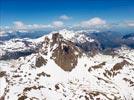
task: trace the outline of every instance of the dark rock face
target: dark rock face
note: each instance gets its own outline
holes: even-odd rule
[[[36,58],[36,62],[35,65],[37,67],[41,67],[42,65],[46,65],[47,62],[48,61],[41,56],[39,54]]]
[[[117,71],[123,68],[124,65],[131,65],[128,61],[124,60],[122,62],[118,63],[113,66],[112,71]]]
[[[0,100],[6,100],[3,98],[5,98],[3,95],[1,98],[0,96]]]
[[[19,100],[24,100],[28,97],[26,96],[22,96],[17,99]]]
[[[63,38],[59,33],[55,33],[55,35],[54,33],[52,37],[53,43],[52,41],[51,46],[53,46],[55,44],[59,44],[60,42]]]
[[[93,68],[94,70],[100,68],[102,68],[106,63],[107,62],[103,62],[97,65],[95,65],[89,68],[88,70],[89,72],[92,71]]]
[[[0,71],[0,78],[6,75],[6,72],[4,71]]]
[[[75,45],[75,44],[69,41],[62,39],[61,35],[57,33],[52,35],[54,36],[52,37],[53,41],[51,44],[52,45],[57,44],[57,48],[53,50],[52,58],[58,66],[59,66],[65,71],[70,71],[77,65],[78,57],[80,56],[80,52],[79,50]]]
[[[121,69],[124,69],[122,68],[126,65],[131,65],[132,67],[132,64],[125,60],[122,61],[122,62],[115,64],[111,70],[111,71],[113,74],[113,76],[117,75],[119,73]]]

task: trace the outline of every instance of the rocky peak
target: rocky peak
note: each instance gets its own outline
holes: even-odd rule
[[[82,52],[79,47],[77,47],[75,43],[69,40],[65,39],[62,35],[62,34],[57,33],[53,33],[51,37],[46,36],[44,39],[45,40],[41,43],[42,45],[39,50],[39,53],[40,53],[45,56],[46,56],[47,59],[44,58],[40,55],[37,56],[36,59],[36,66],[39,67],[46,64],[47,62],[47,60],[50,56],[51,60],[52,58],[56,64],[65,71],[70,71],[76,66],[78,61],[78,57],[80,57],[82,53]],[[50,53],[50,54],[48,58],[48,53]]]
[[[63,37],[58,33],[54,33],[52,36],[52,41],[51,46],[52,46],[60,41]]]
[[[82,53],[83,52],[87,52],[94,55],[98,52],[99,52],[100,48],[100,46],[98,42],[92,39],[84,34],[77,34],[77,36],[76,37],[72,37],[71,39],[64,38],[63,34],[57,32],[52,34],[50,35],[52,35],[50,39],[50,37],[45,37],[44,41],[43,46],[40,51],[41,51],[42,54],[47,54],[47,52],[52,52],[51,58],[55,61],[55,63],[59,66],[65,71],[70,71],[77,65],[78,57],[80,57]],[[49,46],[50,44],[50,51],[48,51]],[[72,33],[67,33],[70,34]],[[78,39],[81,38],[83,39]],[[84,41],[81,41],[82,40]]]
[[[54,35],[53,33],[52,39],[53,43],[52,41],[51,46],[54,46],[54,44],[57,44],[56,48],[54,49],[52,54],[52,58],[58,66],[60,66],[63,70],[67,71],[71,71],[77,64],[78,58],[79,57],[81,53],[77,46],[72,42],[68,40],[65,40],[59,33],[55,33]]]

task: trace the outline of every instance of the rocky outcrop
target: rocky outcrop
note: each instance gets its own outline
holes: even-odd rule
[[[103,62],[97,65],[91,66],[88,70],[89,72],[92,71],[93,68],[94,70],[100,68],[102,68],[106,63],[107,62]]]
[[[131,65],[128,61],[124,60],[122,62],[115,64],[111,70],[112,71],[117,71],[123,68],[124,65]]]
[[[41,67],[42,65],[46,65],[47,61],[47,59],[45,59],[40,55],[39,54],[36,58],[36,61],[35,66],[37,67]]]
[[[125,60],[122,61],[122,62],[115,64],[111,70],[111,71],[114,77],[116,75],[121,71],[119,70],[122,70],[125,65],[131,65],[132,67],[132,64]]]

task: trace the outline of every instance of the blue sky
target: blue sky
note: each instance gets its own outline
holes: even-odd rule
[[[112,23],[115,22],[120,23],[118,22],[129,21],[133,21],[134,19],[134,0],[0,0],[0,26],[8,26],[12,25],[14,21],[21,21],[26,24],[48,24],[53,22],[54,21],[59,20],[59,17],[65,15],[71,19],[65,22],[66,23],[70,25],[76,23],[78,23],[84,20],[88,20],[93,18],[96,17],[100,18]]]

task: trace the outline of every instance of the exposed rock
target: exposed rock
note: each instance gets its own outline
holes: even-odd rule
[[[21,77],[21,75],[13,75],[12,77],[16,78]]]
[[[55,43],[59,43],[60,41],[63,37],[58,33],[54,33],[52,36],[52,41],[51,45],[52,47]]]
[[[5,100],[5,98],[6,97],[2,96],[1,95],[0,100]]]
[[[120,100],[120,96],[119,98],[117,97],[113,94],[110,95],[112,95],[114,99],[109,98],[108,95],[108,94],[101,92],[97,91],[93,91],[89,93],[90,99],[93,100],[95,99],[93,98],[95,97],[99,96],[97,97],[102,96],[106,98],[106,100]],[[100,100],[99,98],[97,99],[94,100]]]
[[[22,96],[17,99],[19,100],[24,100],[28,97],[26,96]]]
[[[130,85],[133,86],[134,86],[134,82],[130,79],[126,78],[123,78],[124,81],[129,82]]]
[[[35,63],[36,67],[41,67],[41,66],[46,64],[47,63],[47,59],[45,59],[40,55],[39,54],[36,58],[36,65]]]
[[[117,74],[121,72],[118,70],[120,70],[126,65],[132,65],[132,64],[125,60],[122,61],[122,62],[115,64],[111,70],[113,76],[117,75]]]
[[[36,75],[40,77],[41,76],[45,76],[50,77],[51,75],[44,73],[46,72],[43,72],[39,73]]]
[[[102,68],[105,64],[107,62],[103,62],[97,65],[92,66],[87,70],[90,72],[92,68],[95,69]]]
[[[62,36],[57,33],[55,34],[53,34],[53,42],[51,44],[53,45],[57,43],[58,44],[57,48],[53,50],[52,59],[54,59],[55,63],[59,66],[64,70],[67,71],[71,71],[77,64],[78,56],[80,56],[80,51],[75,45],[75,44],[67,40],[65,42],[62,38]]]
[[[5,71],[1,71],[0,73],[0,77],[2,77],[6,75],[6,72]]]
[[[22,91],[24,92],[31,91],[29,90],[36,89],[34,90],[44,88],[43,86],[37,86],[39,87],[35,86],[31,86],[33,87],[27,87]]]
[[[58,84],[55,85],[56,90],[60,89],[60,86],[59,88]]]
[[[46,44],[49,44],[50,40],[47,36],[46,36],[44,40],[45,40]]]
[[[48,53],[48,48],[50,41],[50,40],[47,36],[43,39],[45,40],[39,44],[38,45],[39,50],[37,51],[44,55],[47,55]]]
[[[117,71],[123,68],[124,65],[131,65],[128,61],[124,60],[122,62],[115,64],[111,70],[113,71]]]
[[[112,76],[112,72],[108,70],[104,70],[106,71],[103,73],[104,76],[108,78]]]

